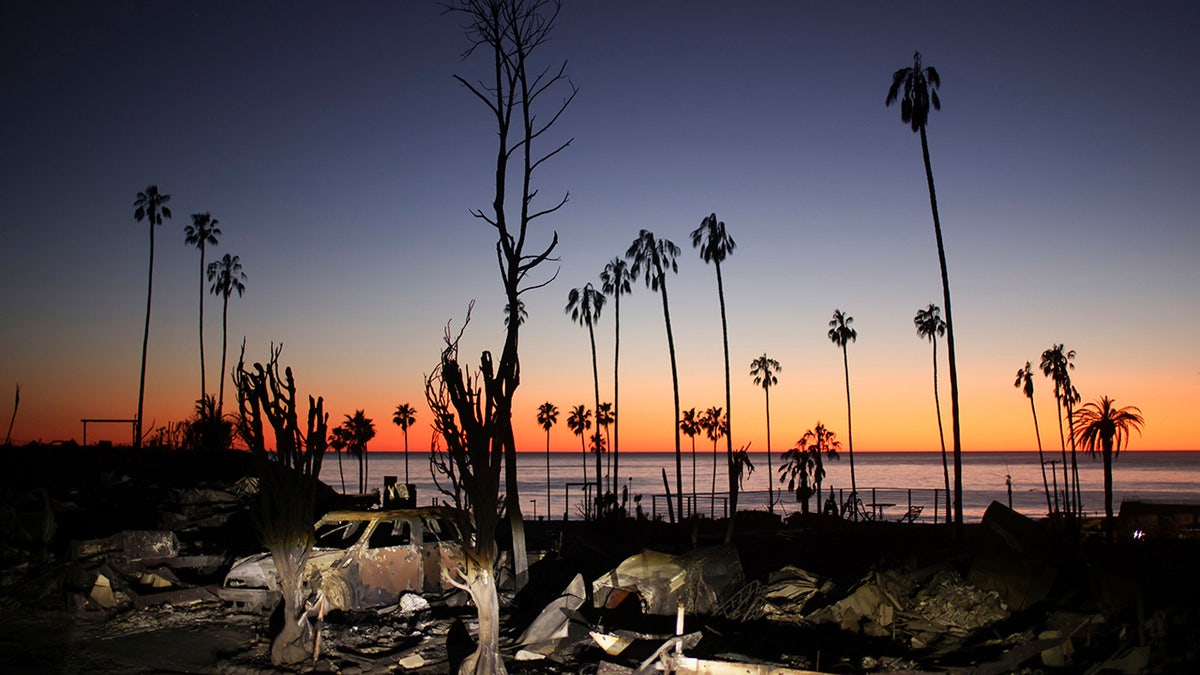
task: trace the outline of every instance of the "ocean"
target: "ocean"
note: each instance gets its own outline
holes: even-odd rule
[[[941,457],[939,452],[862,452],[855,454],[855,474],[861,501],[887,519],[896,520],[909,512],[909,506],[921,506],[918,523],[945,519],[946,500]],[[1047,514],[1047,502],[1037,451],[1027,452],[966,452],[962,460],[964,517],[967,522],[979,521],[990,502],[1010,503],[1017,511],[1034,518]],[[548,486],[546,453],[524,452],[518,454],[521,509],[527,518],[582,519],[585,513],[584,483],[595,480],[595,457],[581,453],[550,453]],[[1119,453],[1113,465],[1114,510],[1119,510],[1121,500],[1200,503],[1200,452],[1164,452],[1132,451]],[[669,517],[661,470],[665,469],[675,506],[675,453],[622,453],[619,462],[619,488],[628,490],[630,514],[639,508],[649,517]],[[683,455],[685,513],[724,516],[727,485],[723,449],[717,459],[716,487],[713,491],[713,452],[696,452],[694,500],[692,455],[689,448]],[[1084,511],[1088,514],[1104,513],[1102,461],[1080,452],[1077,457]],[[452,501],[437,490],[426,452],[411,452],[408,457],[408,481],[415,485],[419,505]],[[738,510],[768,508],[767,457],[762,452],[749,455],[756,470],[744,480]],[[405,454],[401,452],[369,452],[369,489],[381,488],[386,475],[405,483]],[[838,460],[825,462],[824,499],[831,489],[844,502],[851,488],[849,457],[843,452]],[[794,493],[779,493],[778,471],[781,453],[772,453],[774,510],[785,517],[801,508]],[[1064,480],[1061,451],[1045,452],[1047,477],[1053,496],[1055,479],[1061,493]],[[342,492],[337,456],[327,453],[320,476],[328,484]],[[358,467],[356,457],[342,456],[346,492],[358,492]],[[611,474],[610,457],[605,454],[602,472],[606,486]],[[809,507],[815,512],[820,507],[814,495]],[[953,460],[950,456],[951,487],[953,483]],[[443,476],[439,482],[448,489],[450,485]]]

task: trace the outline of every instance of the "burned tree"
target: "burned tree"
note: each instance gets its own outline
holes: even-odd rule
[[[486,106],[497,126],[494,196],[490,210],[474,210],[471,214],[496,230],[496,254],[507,308],[520,309],[522,293],[548,285],[556,273],[543,280],[531,279],[530,274],[550,258],[558,241],[555,233],[549,243],[527,252],[530,223],[559,210],[567,202],[567,195],[543,208],[533,205],[537,192],[531,181],[537,168],[571,144],[566,140],[541,153],[534,148],[571,103],[577,91],[565,76],[565,63],[557,67],[530,71],[530,56],[549,40],[560,6],[548,0],[460,0],[448,9],[465,19],[463,29],[470,43],[463,56],[486,55],[490,61],[487,78],[476,83],[456,74],[455,79]],[[468,501],[471,537],[466,547],[466,562],[455,581],[469,592],[479,612],[478,648],[464,663],[460,672],[505,673],[498,646],[499,620],[494,568],[496,557],[495,533],[499,519],[500,465],[506,466],[506,510],[512,524],[517,584],[522,584],[527,575],[523,523],[517,486],[515,445],[512,428],[512,400],[520,381],[518,346],[521,320],[505,322],[505,339],[497,361],[489,350],[482,353],[477,374],[459,365],[457,339],[446,333],[446,346],[435,371],[428,377],[426,395]],[[535,114],[540,98],[564,86],[566,94],[539,120]],[[506,197],[511,194],[519,201],[513,209],[507,204]]]
[[[271,649],[272,663],[277,666],[299,664],[314,654],[314,633],[307,617],[302,579],[314,542],[315,500],[322,460],[325,449],[328,416],[323,409],[323,399],[309,396],[306,428],[302,431],[297,413],[296,388],[290,366],[280,376],[278,359],[282,346],[272,346],[267,366],[256,362],[249,371],[244,365],[244,343],[234,378],[239,404],[239,430],[251,453],[259,483],[252,511],[263,543],[272,555],[278,574],[283,601],[284,620],[281,631],[274,639]],[[276,450],[273,456],[266,451],[265,417],[275,439]]]

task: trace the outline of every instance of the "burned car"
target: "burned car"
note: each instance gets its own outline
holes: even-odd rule
[[[315,545],[307,564],[303,584],[307,592],[322,591],[331,608],[346,610],[366,609],[396,602],[401,593],[442,594],[454,589],[442,575],[443,569],[452,572],[462,559],[462,534],[458,525],[461,514],[453,509],[440,507],[371,511],[335,511],[327,514],[315,524]],[[271,610],[281,599],[276,569],[271,553],[262,553],[235,560],[218,593],[222,599],[248,611]]]

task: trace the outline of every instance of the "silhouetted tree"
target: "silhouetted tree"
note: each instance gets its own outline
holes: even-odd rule
[[[824,465],[824,458],[835,460],[839,459],[839,452],[842,446],[835,433],[825,428],[819,421],[814,428],[807,431],[797,443],[794,449],[787,451],[791,453],[800,453],[808,456],[808,464],[811,468],[811,475],[815,488],[816,496],[818,505],[822,504],[822,487],[823,481],[827,474]]]
[[[1113,490],[1112,467],[1113,459],[1127,443],[1133,430],[1140,434],[1144,421],[1136,405],[1117,409],[1114,401],[1103,395],[1098,401],[1085,403],[1079,410],[1074,412],[1072,420],[1073,437],[1078,438],[1085,451],[1093,455],[1098,451],[1102,454],[1104,478],[1105,512],[1105,530],[1108,541],[1113,541],[1113,517],[1112,494]]]
[[[1054,393],[1057,406],[1064,475],[1067,470],[1067,439],[1064,430],[1064,406],[1065,410],[1065,419],[1069,422],[1073,415],[1073,406],[1082,399],[1071,382],[1070,371],[1075,368],[1073,361],[1076,355],[1074,350],[1066,350],[1063,344],[1056,344],[1042,353],[1040,365],[1042,372],[1054,382]],[[1078,477],[1074,434],[1072,432],[1070,439],[1071,457],[1071,477],[1064,480],[1064,499],[1068,512],[1078,516],[1081,512],[1082,503],[1078,493]]]
[[[933,358],[933,382],[935,403],[946,493],[946,523],[951,523],[951,492],[949,471],[944,432],[940,408],[940,399],[938,385],[937,337],[945,335],[945,321],[940,318],[940,308],[936,305],[931,303],[924,309],[919,309],[914,317],[914,323],[918,336],[929,340],[932,344]]]
[[[144,192],[139,192],[134,203],[135,209],[134,216],[136,221],[148,220],[150,228],[150,248],[146,315],[142,349],[138,399],[134,438],[135,447],[140,447],[143,436],[143,409],[145,386],[145,378],[152,298],[154,259],[155,227],[161,225],[164,218],[172,218],[171,211],[165,204],[170,200],[170,195],[160,193],[156,185],[149,185]]]
[[[633,279],[626,263],[621,257],[614,257],[606,265],[600,275],[602,292],[613,299],[614,307],[614,365],[613,432],[611,442],[612,474],[612,485],[619,485],[619,366],[620,340],[620,296],[631,293],[631,283]]]
[[[272,346],[270,359],[265,367],[257,362],[249,371],[244,365],[244,344],[234,378],[239,404],[239,430],[250,451],[259,481],[252,512],[263,543],[270,552],[277,571],[284,609],[283,626],[271,645],[271,661],[276,666],[296,666],[312,657],[315,636],[307,612],[302,581],[314,541],[315,498],[325,449],[328,417],[323,408],[323,398],[308,397],[307,426],[302,430],[298,420],[295,383],[290,367],[280,377],[278,359],[282,346]],[[272,427],[276,452],[267,453],[263,419]]]
[[[692,505],[693,515],[695,512],[696,496],[697,492],[696,487],[696,481],[697,477],[696,466],[695,436],[699,433],[700,429],[698,422],[696,408],[692,408],[681,412],[681,417],[678,422],[679,430],[691,439],[692,471]],[[683,514],[681,511],[681,518]]]
[[[470,44],[464,55],[484,54],[489,63],[484,80],[475,83],[458,74],[454,78],[488,109],[496,128],[494,187],[489,210],[474,209],[471,214],[495,229],[497,261],[507,306],[517,309],[522,293],[548,285],[557,273],[540,282],[534,276],[538,267],[551,258],[558,242],[556,234],[544,247],[531,244],[530,224],[556,212],[567,202],[567,195],[541,209],[536,200],[538,192],[533,179],[537,169],[572,143],[569,139],[542,152],[542,142],[578,92],[565,76],[565,62],[555,70],[537,67],[534,55],[550,38],[561,5],[553,0],[453,0],[448,9],[464,19],[463,30]],[[476,651],[461,665],[460,672],[496,675],[506,672],[499,650],[499,601],[494,567],[498,556],[495,534],[499,516],[499,471],[504,467],[506,507],[512,535],[515,586],[520,590],[528,580],[524,522],[521,510],[515,440],[512,427],[512,402],[520,383],[519,338],[521,321],[508,321],[500,357],[494,360],[491,351],[482,352],[476,376],[459,365],[457,341],[448,333],[438,369],[427,382],[427,397],[434,411],[435,425],[446,441],[448,453],[470,507],[470,540],[464,551],[466,561],[452,582],[469,592],[479,616]],[[559,102],[543,106],[544,97],[558,91],[563,84],[567,92]],[[516,203],[509,211],[508,196]]]
[[[940,77],[933,67],[923,67],[920,53],[915,51],[913,66],[896,70],[884,104],[889,106],[900,99],[901,122],[911,126],[912,131],[919,134],[935,233],[943,292],[950,383],[954,469],[954,521],[960,542],[963,535],[961,440],[959,402],[954,325],[947,265],[928,146],[926,129],[931,104],[935,110],[941,110],[937,90],[940,86]]]
[[[376,436],[376,431],[372,419],[366,418],[364,410],[359,409],[352,415],[344,415],[345,419],[340,426],[344,431],[347,444],[346,451],[357,456],[359,463],[359,494],[366,494],[369,481],[369,465],[367,443]]]
[[[809,485],[810,478],[815,467],[814,457],[798,442],[796,447],[787,450],[782,454],[779,472],[779,480],[782,485],[786,483],[788,492],[794,492],[797,502],[801,503],[801,512],[807,515],[810,511],[810,502],[813,492]]]
[[[1031,363],[1027,361],[1023,368],[1018,369],[1014,383],[1015,387],[1022,390],[1025,396],[1029,399],[1039,454],[1039,459],[1047,503],[1048,515],[1054,512],[1051,502],[1051,496],[1049,484],[1046,474],[1044,454],[1036,412],[1033,400],[1034,389]]]
[[[676,259],[682,251],[670,240],[656,238],[654,234],[648,230],[642,229],[637,237],[626,252],[626,258],[632,261],[631,276],[636,278],[642,275],[647,286],[652,290],[661,294],[671,367],[673,391],[673,424],[675,448],[677,491],[677,509],[682,517],[683,509],[682,480],[682,459],[680,431],[676,422],[680,415],[680,406],[677,363],[672,328],[670,318],[666,274],[668,270],[677,273],[678,267]]]
[[[522,300],[517,300],[515,313],[510,305],[506,304],[504,311],[504,325],[507,327],[513,316],[516,315],[517,324],[521,326],[528,317],[528,313]]]
[[[700,256],[707,263],[713,263],[716,273],[722,328],[725,384],[725,394],[727,457],[730,466],[729,477],[730,514],[735,514],[737,509],[737,483],[733,477],[732,465],[733,459],[733,441],[731,431],[731,373],[729,352],[727,320],[721,269],[721,264],[736,249],[736,243],[726,231],[724,221],[718,221],[714,213],[704,219],[699,227],[691,232],[691,236],[693,247],[699,249]],[[726,545],[732,542],[734,519],[729,518],[725,540]]]
[[[588,329],[592,360],[594,384],[594,409],[598,411],[600,403],[598,377],[598,366],[594,333],[594,324],[598,319],[605,302],[605,297],[589,282],[581,288],[572,289],[568,295],[568,300],[565,310],[572,320]],[[601,453],[596,451],[595,470],[597,493],[597,498],[602,490],[602,460]],[[599,433],[599,417],[597,417],[597,433]]]
[[[853,318],[845,314],[839,309],[835,309],[832,318],[829,323],[828,338],[843,351],[846,391],[848,427],[848,448],[852,488],[851,502],[857,498],[857,489],[853,449],[851,402],[850,386],[848,370],[848,355],[847,344],[856,340],[857,334],[856,330],[850,327]],[[857,520],[858,514],[856,509],[853,516]]]
[[[207,279],[211,283],[210,290],[212,294],[221,296],[223,304],[222,311],[222,349],[221,372],[217,405],[218,412],[223,409],[223,392],[226,375],[225,371],[226,365],[228,328],[228,300],[235,290],[240,298],[245,292],[245,282],[247,278],[242,269],[239,257],[225,254],[222,259],[209,264],[207,270]]]
[[[722,407],[710,407],[698,418],[697,422],[704,431],[707,438],[713,442],[713,457],[712,478],[710,488],[710,511],[715,514],[715,486],[717,471],[718,459],[717,442],[720,438],[728,436],[728,415],[722,415]],[[727,469],[733,469],[727,462]]]
[[[206,271],[205,256],[207,245],[215,245],[219,243],[217,237],[221,234],[221,230],[217,227],[219,221],[211,217],[210,212],[192,214],[193,224],[185,226],[185,243],[199,249],[200,255],[199,317],[199,344],[201,379],[201,399],[207,396],[206,381],[206,371],[204,359],[203,320],[204,314],[204,279]]]
[[[550,428],[556,424],[559,411],[555,405],[547,401],[539,406],[537,416],[537,421],[543,428],[546,432],[546,505],[547,519],[550,519],[551,514],[550,507],[551,502],[550,453]]]
[[[591,411],[587,409],[583,403],[572,408],[568,416],[567,421],[568,428],[576,435],[581,438],[581,451],[583,454],[583,481],[587,483],[587,457],[586,453],[585,432],[591,429]]]
[[[772,469],[769,396],[770,388],[778,383],[777,375],[781,370],[780,364],[777,360],[769,358],[765,353],[760,357],[756,358],[750,365],[750,374],[753,378],[755,385],[763,386],[765,398],[767,442],[768,494],[768,509],[770,513],[774,514],[774,493],[772,483]]]
[[[401,428],[404,436],[405,468],[405,482],[410,483],[409,472],[409,453],[408,430],[415,422],[416,409],[408,403],[397,404],[393,417],[393,423]]]
[[[606,446],[610,451],[605,453],[609,456],[609,471],[605,473],[609,478],[607,490],[612,491],[614,484],[612,480],[611,473],[612,462],[611,457],[611,437],[610,426],[614,424],[616,420],[616,416],[614,411],[612,402],[603,402],[597,406],[595,420],[598,434],[602,428],[605,434]]]
[[[343,495],[346,490],[342,457],[342,453],[345,452],[349,444],[349,440],[347,430],[340,426],[331,430],[327,442],[327,447],[334,450],[338,460],[339,476]]]

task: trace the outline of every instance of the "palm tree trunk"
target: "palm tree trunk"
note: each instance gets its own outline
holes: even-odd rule
[[[219,382],[218,417],[223,409],[223,390],[226,377],[225,373],[227,352],[227,320],[228,294],[224,294],[222,320],[222,348],[221,371]]]
[[[154,229],[155,225],[152,213],[149,218],[150,224],[150,256],[146,314],[141,359],[137,413],[135,428],[134,447],[140,447],[143,436],[143,410],[145,386],[145,381],[152,298],[152,289],[154,262]]]
[[[846,389],[848,424],[848,446],[850,469],[852,487],[851,498],[853,504],[858,497],[854,459],[851,404],[850,386],[848,372],[848,352],[846,344],[843,342],[842,346],[844,359],[844,366]],[[853,516],[856,521],[858,518],[858,508],[852,508]]]
[[[946,493],[947,500],[946,521],[947,525],[951,523],[950,495],[950,481],[947,454],[944,436],[944,431],[940,407],[940,399],[938,385],[937,369],[936,346],[936,337],[933,337],[931,341],[933,346],[933,362],[934,384],[935,406],[937,417],[942,460]]]
[[[338,460],[339,475],[341,484],[342,493],[345,494],[345,482],[343,466],[342,459],[342,452],[339,450],[335,450]]]
[[[1064,471],[1063,495],[1062,502],[1063,508],[1069,511],[1071,508],[1069,504],[1073,503],[1070,494],[1070,484],[1067,475],[1068,458],[1067,453],[1066,437],[1063,426],[1062,400],[1056,389],[1056,403],[1058,423],[1060,434],[1060,443],[1062,458],[1062,464]]]
[[[1077,517],[1081,518],[1083,513],[1083,507],[1077,462],[1077,446],[1074,431],[1074,424],[1068,424],[1068,435],[1070,440],[1071,454],[1071,476],[1073,493],[1075,501],[1075,512]],[[1068,420],[1074,420],[1072,403],[1068,399],[1067,406],[1067,414]]]
[[[547,521],[552,520],[552,513],[550,509],[551,490],[550,467],[550,430],[548,426],[546,429],[546,507]]]
[[[771,457],[770,409],[769,402],[769,385],[764,388],[765,393],[766,415],[767,445],[767,463],[768,469],[767,473],[768,491],[768,512],[774,514],[773,508],[774,504],[773,489],[772,485],[773,477],[773,471]],[[769,371],[764,377],[770,377]]]
[[[925,127],[921,125],[920,132],[923,158],[929,193],[940,267],[947,329],[947,343],[951,391],[954,470],[954,517],[957,538],[961,543],[963,536],[962,472],[959,394],[957,375],[956,355],[951,298],[945,252],[937,205],[936,196]]]
[[[672,375],[674,407],[674,417],[672,426],[674,431],[676,466],[676,486],[677,510],[682,520],[683,511],[682,468],[681,438],[678,422],[680,415],[680,403],[676,355],[669,312],[667,285],[665,274],[659,265],[658,270],[669,351]]]
[[[200,399],[202,403],[207,393],[206,384],[206,370],[205,366],[203,325],[204,313],[204,275],[205,249],[201,241],[200,252],[200,276],[199,299],[199,343],[201,386],[201,395]]]
[[[1044,456],[1035,406],[1031,395],[1030,398],[1031,411],[1033,418],[1035,429],[1035,436],[1037,441],[1039,453],[1039,458],[1047,503],[1048,515],[1053,511],[1051,502],[1050,489],[1046,473]]]
[[[600,411],[597,358],[593,327],[589,320],[588,327],[592,357],[596,420],[596,440],[600,439]],[[601,515],[599,512],[603,490],[602,481],[602,457],[601,448],[598,441],[595,445],[595,469],[596,489],[595,502],[597,506],[597,516]]]
[[[732,543],[735,515],[737,510],[738,488],[733,468],[734,461],[732,431],[731,390],[731,377],[728,334],[726,309],[723,290],[723,281],[719,259],[714,259],[714,266],[716,271],[722,327],[723,348],[725,375],[725,398],[727,454],[729,489],[729,518],[725,539],[726,544]],[[714,440],[714,493],[716,472],[715,461],[716,444]]]
[[[619,350],[620,337],[619,322],[619,299],[621,294],[619,287],[614,294],[614,311],[615,329],[614,362],[613,432],[612,449],[612,481],[614,493],[619,485],[619,426],[621,417],[619,413]]]
[[[410,483],[409,472],[409,445],[408,441],[407,424],[403,430],[405,449],[405,482],[406,484]]]
[[[1112,501],[1113,489],[1112,467],[1113,453],[1113,440],[1110,436],[1102,439],[1102,456],[1103,460],[1105,515],[1104,527],[1106,542],[1110,544],[1114,542],[1114,518]]]

